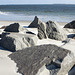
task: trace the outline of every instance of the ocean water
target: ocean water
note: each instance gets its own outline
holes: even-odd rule
[[[52,4],[50,5],[0,5],[0,20],[10,20],[8,21],[13,20],[28,21],[32,21],[36,15],[37,16],[41,19],[41,20],[47,22],[45,21],[53,20],[51,21],[65,22],[69,22],[73,20],[75,20],[75,5],[69,5],[61,4],[63,5],[59,4]]]

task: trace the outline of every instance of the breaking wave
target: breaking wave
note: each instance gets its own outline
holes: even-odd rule
[[[0,11],[0,15],[8,15],[9,12],[4,12]]]

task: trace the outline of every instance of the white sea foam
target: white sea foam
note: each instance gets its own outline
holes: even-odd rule
[[[9,12],[4,12],[0,11],[0,14],[3,15],[8,15]]]

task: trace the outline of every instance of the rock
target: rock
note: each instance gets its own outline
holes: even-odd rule
[[[69,71],[68,75],[74,75],[75,73],[75,64],[72,69]]]
[[[35,35],[30,35],[17,33],[3,33],[1,37],[0,44],[0,45],[6,49],[7,49],[14,52],[14,51],[21,50],[27,47],[34,46],[37,42],[37,36]]]
[[[36,15],[34,19],[34,21],[27,27],[32,28],[38,28],[38,35],[39,39],[47,38],[46,33],[46,24],[44,22],[40,21],[40,20]]]
[[[49,21],[47,22],[46,23],[46,31],[48,38],[57,40],[62,41],[66,39],[67,37],[67,36],[64,31],[59,25],[57,22]]]
[[[6,27],[4,31],[9,32],[16,32],[27,31],[24,27],[20,26],[19,23],[13,23],[15,24],[10,24],[10,25]]]
[[[66,28],[75,29],[75,20],[65,25],[64,28]]]
[[[15,52],[8,56],[10,57],[10,58],[16,62],[18,68],[18,72],[19,72],[24,75],[42,75],[44,72],[43,72],[46,66],[46,69],[50,71],[50,74],[49,74],[47,70],[46,72],[48,73],[44,75],[64,75],[67,73],[68,73],[68,72],[73,66],[75,62],[74,63],[75,59],[74,61],[74,55],[69,51],[65,49],[58,47],[54,45],[50,45],[50,44],[48,45],[44,45],[36,46],[28,48],[18,51]],[[45,64],[45,67],[43,68],[42,67],[44,66]],[[41,68],[43,69],[41,70],[40,70]],[[42,71],[42,74],[41,73]]]
[[[75,40],[75,33],[74,36],[71,38]]]

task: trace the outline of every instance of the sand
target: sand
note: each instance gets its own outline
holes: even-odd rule
[[[9,25],[13,23],[18,23],[23,26],[27,26],[32,22],[28,21],[0,21],[0,26],[5,26]]]
[[[0,75],[22,75],[20,73],[17,73],[17,69],[19,69],[17,68],[16,63],[9,58],[8,55],[11,54],[12,52],[6,51],[5,49],[3,49],[0,47]],[[75,40],[71,40],[69,43],[65,44],[60,41],[52,40],[52,39],[43,39],[43,40],[38,40],[37,45],[42,45],[42,44],[53,44],[63,48],[62,47],[67,49],[73,52],[73,53],[75,53],[74,49],[75,50]],[[0,27],[2,27],[2,26],[8,26],[9,24],[12,24],[12,23],[19,23],[21,26],[28,26],[31,22],[28,21],[0,21]],[[63,22],[61,23],[61,22],[59,22],[60,26],[63,27],[64,25],[68,23]],[[36,34],[37,34],[37,29],[27,29],[33,32],[35,31]],[[44,73],[42,72],[42,74],[39,75],[43,75]],[[2,30],[0,30],[1,33]],[[69,75],[71,75],[70,73]],[[74,70],[73,70],[74,71]],[[44,71],[45,72],[45,71]],[[71,73],[71,72],[70,72]]]
[[[13,23],[18,23],[23,26],[27,26],[32,22],[30,21],[0,21],[0,28],[2,26],[6,26]],[[63,26],[68,23],[66,22],[57,22],[62,26]]]
[[[17,72],[18,67],[17,69],[16,64],[16,63],[9,58],[8,55],[12,53],[8,51],[7,52],[4,48],[3,50],[0,46],[0,75],[22,75],[18,73]]]

